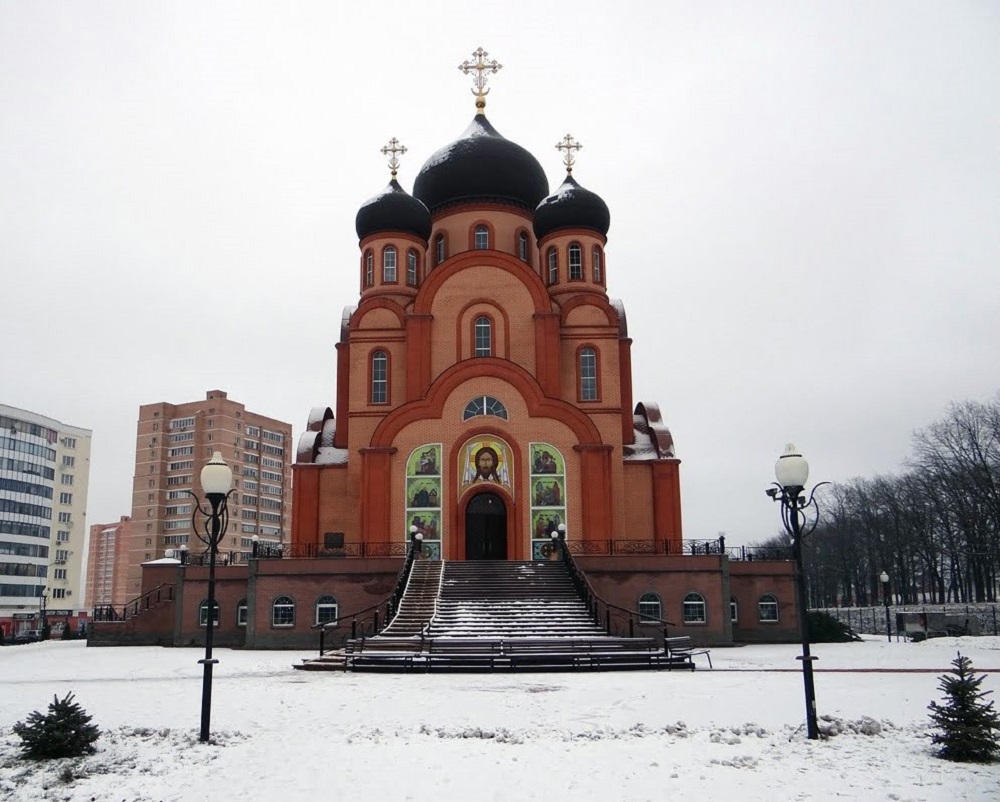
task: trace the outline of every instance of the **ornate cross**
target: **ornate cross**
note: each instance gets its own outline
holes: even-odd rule
[[[561,151],[565,151],[563,159],[568,175],[572,173],[572,168],[575,162],[574,151],[578,151],[582,149],[582,145],[573,139],[570,134],[566,134],[558,144],[554,147]]]
[[[391,175],[395,179],[400,162],[396,154],[406,154],[407,148],[399,143],[398,139],[394,137],[389,140],[389,143],[381,148],[381,152],[385,155],[390,155],[388,165],[391,169]]]
[[[477,113],[483,114],[485,106],[485,97],[488,93],[486,72],[495,74],[503,67],[495,59],[487,63],[486,58],[489,54],[480,47],[471,54],[476,58],[475,62],[466,60],[457,68],[467,75],[474,72],[473,79],[473,89],[471,90],[476,97],[476,103]]]

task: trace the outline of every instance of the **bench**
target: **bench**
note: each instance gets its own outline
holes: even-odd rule
[[[695,667],[693,657],[697,655],[705,655],[708,660],[710,668],[713,668],[709,649],[699,648],[694,645],[690,636],[680,636],[676,637],[668,637],[664,639],[666,652],[670,658],[676,658],[685,660],[690,662],[692,671]]]

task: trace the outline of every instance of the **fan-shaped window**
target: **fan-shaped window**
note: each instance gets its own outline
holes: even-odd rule
[[[475,349],[475,357],[488,357],[492,355],[492,325],[490,319],[484,316],[481,316],[476,319],[474,327]]]
[[[738,603],[735,597],[731,596],[730,603],[730,607],[731,623],[738,623]]]
[[[418,256],[415,250],[411,249],[407,253],[407,284],[415,288],[418,284]]]
[[[489,248],[489,229],[484,225],[480,225],[475,228],[474,235],[474,248],[481,250]]]
[[[601,284],[603,280],[602,261],[602,253],[599,247],[595,246],[593,249],[592,256],[593,278],[594,283]]]
[[[597,359],[596,352],[593,348],[587,347],[580,350],[579,355],[579,361],[580,401],[593,401],[598,400],[597,367]]]
[[[199,607],[199,626],[203,627],[207,626],[209,605],[208,600],[203,600]],[[213,628],[217,628],[219,625],[219,606],[218,601],[214,601],[213,606]]]
[[[553,285],[557,283],[558,279],[558,256],[555,247],[550,247],[547,253],[548,277],[548,284]]]
[[[372,287],[374,283],[374,253],[370,250],[365,252],[364,262],[365,266],[364,279],[364,287]]]
[[[779,621],[778,608],[778,599],[772,594],[766,594],[760,598],[758,605],[758,620],[762,623],[775,623]]]
[[[506,408],[498,399],[488,396],[482,396],[470,400],[465,409],[463,415],[463,420],[468,420],[474,417],[481,416],[495,416],[508,421],[508,414]]]
[[[395,247],[389,246],[383,250],[383,277],[382,279],[384,283],[396,283],[397,259],[397,253]]]
[[[574,243],[569,246],[568,253],[568,267],[570,280],[583,280],[582,250],[579,244]]]
[[[333,596],[327,595],[319,598],[316,603],[316,625],[338,620],[338,605],[336,600]]]
[[[384,404],[388,402],[388,373],[387,368],[388,358],[384,351],[378,350],[372,355],[371,368],[371,404]]]
[[[528,255],[529,239],[527,234],[524,232],[520,232],[518,236],[518,241],[517,245],[518,249],[518,258],[525,263],[529,262]]]
[[[290,627],[294,625],[295,613],[295,603],[289,596],[279,596],[274,601],[272,605],[272,625],[275,627]]]
[[[661,601],[658,595],[654,593],[646,593],[641,596],[639,600],[638,609],[640,618],[639,624],[656,624],[660,623],[661,615]]]
[[[702,624],[707,622],[707,616],[706,603],[704,598],[701,594],[692,592],[685,596],[682,605],[682,619],[685,624]]]
[[[443,233],[439,233],[435,239],[435,264],[439,265],[445,261],[446,257],[445,237]]]
[[[237,604],[236,609],[237,614],[236,621],[237,626],[247,626],[248,610],[247,598],[241,598]]]

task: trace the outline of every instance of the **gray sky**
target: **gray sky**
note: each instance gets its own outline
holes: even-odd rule
[[[1000,5],[989,2],[672,2],[482,3],[0,2],[0,269],[1,401],[94,430],[88,523],[108,522],[130,512],[137,409],[142,403],[191,401],[218,387],[252,409],[293,423],[297,437],[312,406],[333,404],[340,314],[358,295],[355,210],[389,181],[380,147],[393,135],[409,147],[399,177],[407,191],[425,158],[461,133],[475,112],[469,82],[456,68],[480,44],[504,65],[488,98],[487,116],[503,135],[531,150],[547,169],[553,190],[564,174],[555,144],[568,131],[584,144],[573,175],[605,198],[613,215],[607,250],[608,294],[625,302],[632,339],[635,400],[658,401],[681,456],[685,535],[748,543],[779,530],[778,509],[763,495],[785,441],[798,444],[812,464],[811,482],[896,471],[908,453],[911,431],[943,415],[949,401],[995,394],[1000,333]]]

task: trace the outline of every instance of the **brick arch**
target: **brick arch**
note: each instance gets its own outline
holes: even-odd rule
[[[506,510],[506,549],[509,560],[528,559],[524,554],[523,542],[524,538],[523,515],[520,514],[514,497],[504,487],[494,484],[482,484],[473,486],[460,495],[451,506],[450,535],[452,539],[451,548],[452,559],[465,560],[467,557],[465,531],[465,519],[467,508],[475,496],[487,492],[495,494],[503,500]]]
[[[609,325],[619,326],[620,322],[617,312],[614,307],[610,304],[601,296],[594,294],[581,294],[573,297],[562,303],[560,310],[561,316],[560,321],[560,325],[565,326],[570,312],[578,306],[589,304],[598,308],[604,313],[607,318]]]
[[[444,404],[460,384],[472,378],[487,376],[506,381],[520,393],[532,417],[548,417],[558,419],[569,427],[580,444],[601,444],[601,435],[590,417],[571,404],[558,399],[546,397],[535,379],[528,371],[512,362],[495,358],[481,358],[465,361],[452,366],[439,376],[423,399],[407,403],[390,413],[380,422],[372,436],[371,448],[390,448],[404,426],[422,419],[442,417]]]
[[[349,324],[351,332],[360,330],[360,324],[363,317],[370,311],[375,308],[381,308],[386,309],[393,313],[398,319],[400,328],[405,328],[405,310],[397,303],[387,298],[381,297],[371,297],[362,301],[359,306],[355,308],[351,315]]]
[[[522,261],[511,255],[496,251],[484,251],[480,250],[462,253],[450,259],[428,275],[413,307],[413,315],[431,315],[436,295],[449,278],[462,270],[474,265],[496,267],[509,273],[521,282],[529,291],[536,312],[550,312],[552,308],[550,299],[539,277]]]

